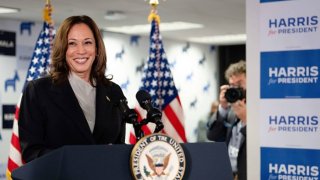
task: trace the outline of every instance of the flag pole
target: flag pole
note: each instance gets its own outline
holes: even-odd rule
[[[52,32],[51,32],[53,25],[52,16],[51,18],[53,7],[52,9],[51,0],[46,0],[46,4],[44,9],[43,10],[43,17],[44,21],[48,23],[51,28],[49,30],[50,36]],[[50,39],[50,45],[52,40],[53,39]]]
[[[156,20],[159,25],[160,23],[160,16],[159,16],[157,11],[157,7],[159,3],[158,0],[150,0],[149,3],[151,5],[151,9],[150,13],[148,17],[148,21],[151,22],[152,20]]]
[[[157,71],[159,72],[161,71],[160,67],[161,61],[160,53],[161,55],[159,43],[160,44],[161,43],[160,40],[159,28],[160,22],[160,17],[158,14],[157,8],[159,3],[159,1],[157,0],[150,0],[149,3],[151,5],[151,9],[150,13],[148,17],[148,21],[150,22],[155,21],[156,33],[154,33],[156,36],[155,44],[156,52],[156,57]],[[159,84],[159,88],[156,93],[158,94],[159,98],[159,109],[162,110],[163,99],[161,94],[162,88],[161,84],[160,86]],[[159,83],[161,80],[161,79],[159,75],[157,82]]]
[[[52,25],[52,21],[51,17],[52,11],[51,0],[46,0],[46,4],[44,9],[43,12],[43,16],[44,22],[45,20],[48,24]]]

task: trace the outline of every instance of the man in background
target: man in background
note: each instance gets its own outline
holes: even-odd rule
[[[225,77],[229,84],[227,85],[222,85],[220,88],[219,102],[218,111],[209,119],[207,132],[207,136],[209,140],[220,142],[226,142],[229,156],[234,177],[234,179],[243,180],[247,180],[246,161],[246,102],[246,65],[245,61],[241,60],[238,62],[230,65],[225,73]]]
[[[197,142],[207,142],[209,141],[207,137],[207,124],[209,120],[212,116],[218,109],[219,104],[220,103],[216,100],[212,102],[210,111],[209,112],[209,113],[204,116],[199,120],[198,125],[195,131],[195,133],[197,137]]]

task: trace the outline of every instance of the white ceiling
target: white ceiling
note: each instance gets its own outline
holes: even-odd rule
[[[204,28],[176,31],[161,32],[162,36],[166,38],[188,41],[192,37],[197,37],[234,34],[245,34],[245,0],[163,0],[159,0],[158,13],[161,19],[161,22],[168,22],[181,21],[200,24],[204,24]],[[142,24],[148,24],[147,18],[150,10],[149,0],[65,0],[50,0],[54,8],[52,17],[56,24],[60,24],[65,18],[74,15],[88,15],[94,19],[102,29],[102,27],[122,26]],[[42,22],[42,13],[46,0],[0,0],[0,6],[19,8],[21,12],[6,14],[0,14],[0,18],[5,18],[36,21]],[[123,11],[127,18],[117,21],[112,21],[104,19],[104,15],[110,10]]]

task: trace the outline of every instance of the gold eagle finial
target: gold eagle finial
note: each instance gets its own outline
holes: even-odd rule
[[[157,7],[159,3],[158,0],[150,0],[149,4],[151,5],[151,11],[148,17],[148,21],[151,22],[153,20],[157,21],[158,24],[160,24],[160,17],[157,13]]]
[[[46,4],[44,9],[43,12],[43,16],[44,22],[45,20],[48,24],[52,24],[51,13],[52,13],[52,9],[53,9],[51,5],[51,1],[50,0],[46,0]]]

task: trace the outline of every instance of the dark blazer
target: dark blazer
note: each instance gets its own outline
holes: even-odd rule
[[[210,140],[220,142],[226,142],[227,146],[229,144],[232,134],[232,128],[236,126],[236,124],[240,122],[239,121],[232,110],[230,110],[227,116],[228,117],[224,119],[220,116],[218,111],[212,116],[213,118],[208,122],[207,137]],[[242,132],[243,138],[240,145],[240,146],[237,159],[238,179],[241,180],[246,180],[247,178],[247,165],[246,142],[246,126],[240,129],[241,134]]]
[[[20,106],[19,121],[19,134],[23,160],[28,162],[49,152],[54,149],[67,145],[78,145],[113,144],[124,143],[125,133],[125,123],[118,109],[115,104],[120,98],[124,98],[123,92],[117,84],[113,83],[109,86],[97,84],[96,91],[96,117],[94,130],[92,134],[83,112],[73,91],[68,81],[60,85],[54,85],[50,76],[29,82],[23,94]]]

